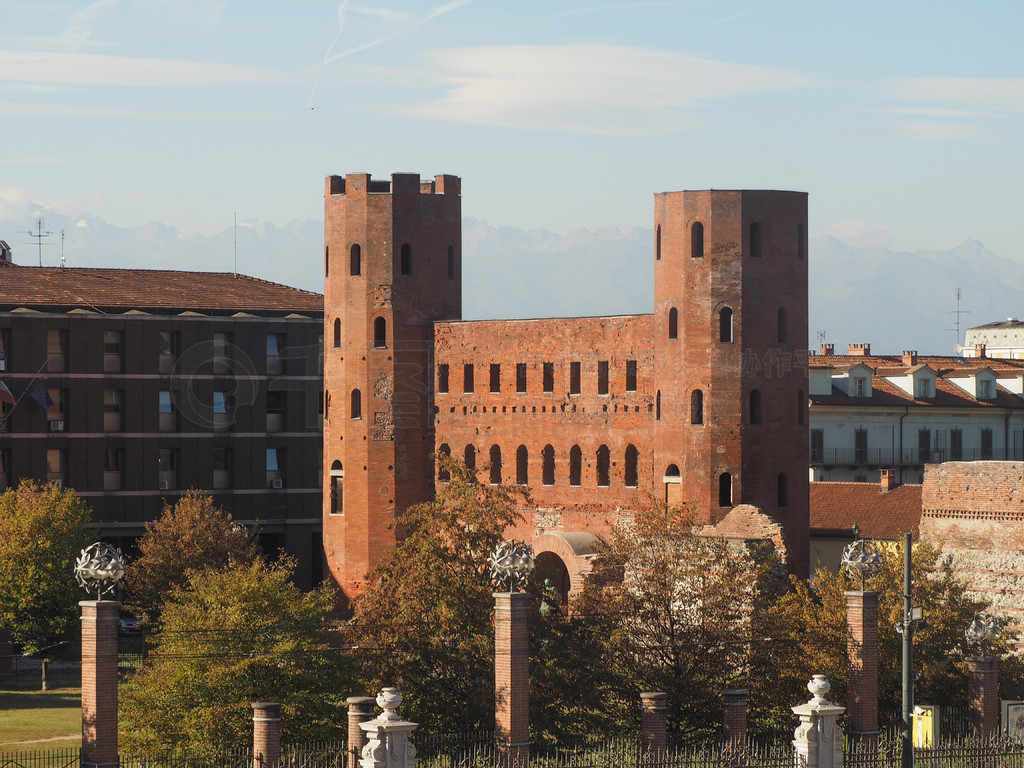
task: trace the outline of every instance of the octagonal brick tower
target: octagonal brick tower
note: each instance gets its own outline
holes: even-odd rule
[[[666,500],[694,503],[699,520],[717,524],[736,504],[754,504],[782,525],[792,571],[806,575],[808,544],[807,318],[808,314],[807,195],[799,192],[703,190],[666,193],[655,195],[655,365],[656,409],[654,428],[655,476],[663,481]]]
[[[390,181],[372,179],[367,173],[327,177],[325,193],[324,517],[323,526],[325,559],[328,571],[349,600],[361,591],[364,575],[396,541],[388,524],[407,507],[433,497],[433,437],[432,418],[433,320],[461,318],[461,217],[460,178],[445,174],[423,182],[417,174],[393,174]]]

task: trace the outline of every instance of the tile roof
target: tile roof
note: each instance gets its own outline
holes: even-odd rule
[[[883,493],[879,483],[849,482],[819,482],[809,483],[810,527],[812,536],[849,535],[855,522],[858,526],[861,534],[868,538],[897,539],[907,530],[917,535],[922,511],[922,486],[914,484],[902,485]]]
[[[963,358],[955,356],[923,355],[917,354],[915,365],[926,364],[941,375],[975,370],[980,366],[988,366],[998,373],[1009,372],[1024,373],[1024,360],[1004,358]],[[832,366],[838,369],[845,369],[858,363],[862,363],[873,369],[906,371],[909,367],[904,364],[902,355],[862,355],[835,354],[829,355],[812,353],[807,360],[810,367]]]
[[[193,312],[224,315],[242,312],[277,315],[295,313],[323,316],[323,298],[321,294],[294,288],[251,277],[229,273],[172,271],[168,270],[32,267],[0,262],[0,312],[22,307],[46,311],[69,311],[75,309],[124,312],[132,309],[163,313]]]

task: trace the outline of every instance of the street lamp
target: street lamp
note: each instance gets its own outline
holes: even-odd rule
[[[912,533],[905,533],[903,546],[904,564],[903,619],[895,625],[896,631],[903,636],[902,695],[902,747],[901,768],[913,768],[914,762],[912,735],[912,718],[914,693],[913,688],[913,636],[916,623],[924,621],[923,608],[919,606],[912,606]]]

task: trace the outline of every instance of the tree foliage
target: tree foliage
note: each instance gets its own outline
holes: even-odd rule
[[[165,502],[161,514],[157,519],[146,524],[145,533],[139,541],[140,557],[128,563],[125,576],[127,606],[132,610],[154,619],[159,617],[161,604],[174,589],[187,583],[186,569],[221,568],[234,563],[250,563],[256,558],[258,549],[255,535],[233,521],[231,515],[215,505],[211,496],[199,490],[190,490],[172,506]]]
[[[486,564],[487,555],[502,541],[506,530],[518,522],[517,500],[523,497],[523,490],[509,486],[477,484],[475,470],[450,457],[438,455],[439,469],[451,479],[438,485],[435,499],[409,508],[399,519],[398,543],[369,574],[367,591],[354,602],[354,622],[366,660],[366,679],[370,691],[386,685],[398,685],[406,702],[402,707],[410,716],[431,717],[420,725],[423,732],[454,733],[494,726],[493,626],[491,617],[494,602]]]
[[[779,594],[782,584],[777,556],[770,546],[744,546],[719,538],[700,535],[687,509],[651,503],[637,511],[633,525],[620,527],[598,546],[598,557],[578,607],[593,631],[602,637],[604,666],[619,679],[607,681],[614,690],[608,705],[637,721],[640,691],[661,691],[669,694],[667,717],[671,731],[691,735],[711,732],[719,723],[720,691],[748,675],[753,645],[752,622]]]
[[[28,480],[0,495],[0,623],[27,652],[51,658],[58,652],[60,642],[74,638],[80,626],[78,602],[86,597],[74,578],[74,567],[81,550],[91,542],[89,533],[90,509],[69,489],[59,489],[56,484],[41,484]]]
[[[144,754],[173,745],[184,754],[210,754],[251,741],[252,701],[272,701],[282,703],[283,739],[298,741],[341,737],[345,727],[344,700],[354,686],[349,659],[325,624],[337,596],[325,586],[304,595],[290,580],[295,563],[286,557],[273,564],[258,558],[217,569],[188,570],[186,584],[174,588],[162,611],[162,630],[144,667],[123,689],[120,699],[121,739],[125,749]]]
[[[831,696],[842,705],[846,702],[848,677],[845,591],[861,589],[844,571],[833,573],[819,569],[810,584],[793,578],[793,589],[764,617],[763,632],[776,640],[765,646],[762,671],[764,679],[752,704],[764,719],[785,717],[793,704],[807,697],[804,686],[812,674],[825,673],[833,686]],[[914,639],[915,700],[942,705],[964,702],[966,694],[966,658],[972,654],[965,641],[964,631],[984,604],[972,598],[947,563],[940,561],[938,549],[926,543],[915,543],[912,550],[913,605],[924,607],[925,623],[916,627]],[[879,594],[879,710],[881,719],[894,719],[900,710],[902,637],[895,629],[903,614],[903,548],[895,544],[882,544],[883,568],[866,586]],[[1007,636],[996,645],[1004,650],[1012,638]]]

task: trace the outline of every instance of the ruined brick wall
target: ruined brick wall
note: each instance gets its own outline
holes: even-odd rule
[[[939,546],[968,587],[971,593],[1011,619],[1012,625],[1024,626],[1024,562],[1021,555],[1024,550],[1024,462],[983,461],[979,462],[949,462],[937,465],[926,465],[922,493],[921,539]]]

